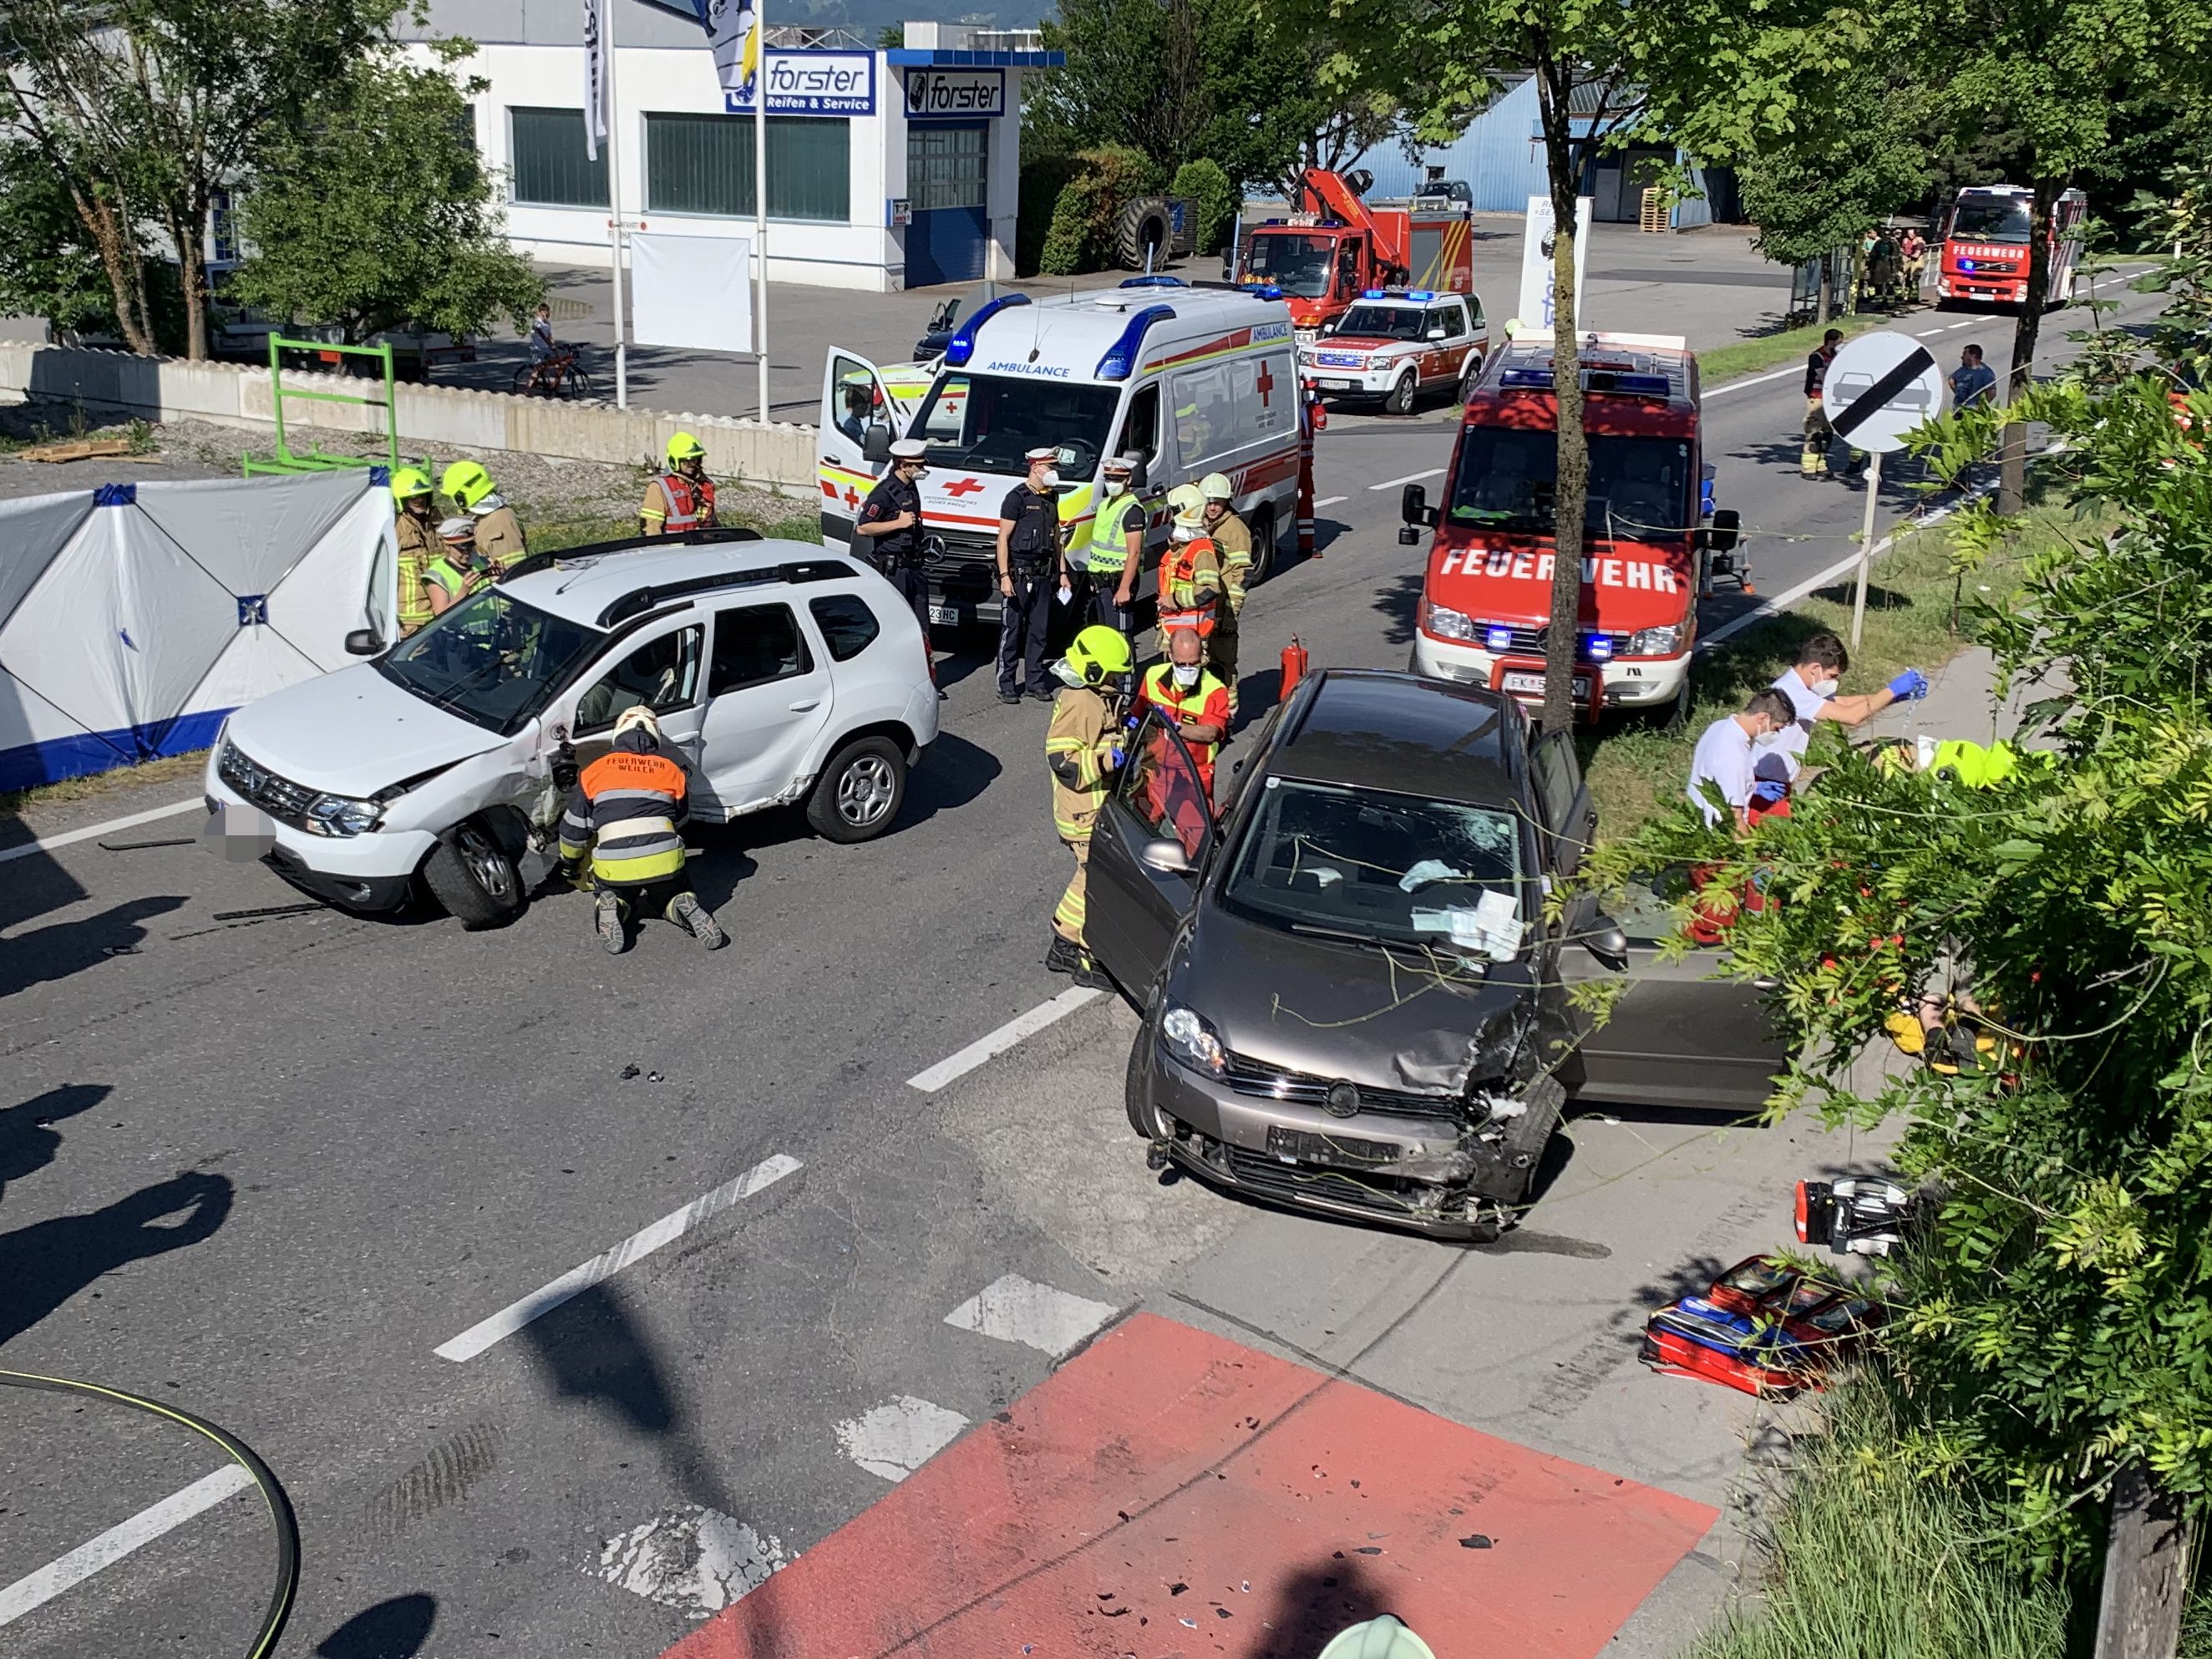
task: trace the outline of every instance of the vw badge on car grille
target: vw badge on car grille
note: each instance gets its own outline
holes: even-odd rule
[[[1340,1119],[1348,1119],[1357,1115],[1361,1108],[1361,1095],[1357,1086],[1348,1081],[1340,1080],[1330,1085],[1324,1098],[1325,1109],[1332,1115]]]

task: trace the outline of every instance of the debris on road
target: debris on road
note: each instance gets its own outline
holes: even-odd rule
[[[198,845],[198,837],[187,836],[132,842],[99,841],[94,844],[102,850],[122,852]]]
[[[211,920],[217,921],[234,921],[266,919],[283,916],[302,915],[323,911],[326,907],[319,902],[212,913]]]

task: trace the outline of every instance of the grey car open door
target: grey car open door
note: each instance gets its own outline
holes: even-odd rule
[[[1183,742],[1154,714],[1130,739],[1126,763],[1096,823],[1089,852],[1085,939],[1090,951],[1131,997],[1139,1002],[1165,961],[1171,940],[1197,899],[1202,870],[1216,840],[1212,809],[1203,776]]]

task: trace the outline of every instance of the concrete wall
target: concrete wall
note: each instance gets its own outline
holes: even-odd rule
[[[709,415],[616,409],[605,404],[562,402],[457,388],[404,385],[396,388],[398,429],[403,453],[432,452],[447,459],[471,453],[501,451],[614,464],[634,464],[662,456],[668,437],[680,428],[696,433],[708,451],[708,470],[717,477],[811,498],[817,490],[814,432],[810,427]],[[88,413],[133,416],[148,420],[197,419],[273,434],[274,397],[269,370],[227,363],[189,362],[0,341],[0,396],[19,394],[84,407]],[[302,424],[349,431],[381,430],[381,410],[287,398],[287,429]],[[286,388],[360,394],[375,388],[374,381],[287,372]]]

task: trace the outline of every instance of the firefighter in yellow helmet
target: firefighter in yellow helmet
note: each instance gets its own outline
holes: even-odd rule
[[[1226,686],[1231,716],[1237,708],[1239,622],[1254,562],[1253,538],[1249,527],[1234,508],[1234,486],[1226,476],[1217,472],[1204,476],[1198,486],[1203,499],[1203,525],[1217,550],[1220,572],[1220,594],[1212,635],[1206,642],[1206,666]]]
[[[695,434],[681,430],[671,438],[666,447],[666,470],[647,487],[640,511],[641,530],[644,535],[678,534],[716,525],[715,487],[704,471],[705,449]]]
[[[1205,529],[1205,499],[1199,486],[1185,483],[1169,491],[1166,501],[1172,512],[1170,544],[1158,568],[1158,620],[1164,655],[1172,633],[1182,629],[1195,630],[1202,644],[1210,640],[1217,627],[1222,574],[1218,550]]]
[[[479,556],[501,577],[527,556],[525,534],[515,513],[496,489],[490,475],[478,461],[465,460],[451,464],[443,473],[440,489],[464,512],[475,520],[475,547]]]
[[[429,476],[419,467],[405,466],[392,472],[390,487],[396,509],[398,593],[396,623],[402,639],[426,625],[434,614],[425,580],[428,569],[446,556],[446,544],[439,538],[434,493]]]
[[[1091,830],[1123,757],[1122,708],[1133,660],[1129,641],[1115,629],[1095,623],[1081,630],[1051,672],[1060,683],[1045,743],[1046,762],[1052,776],[1054,829],[1075,857],[1076,869],[1054,913],[1052,941],[1045,963],[1051,971],[1068,973],[1079,985],[1103,989],[1111,985],[1085,945],[1087,861]]]

